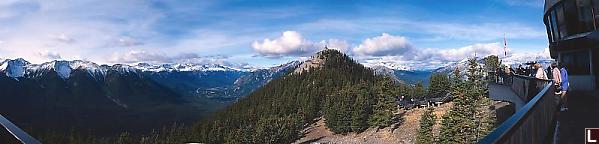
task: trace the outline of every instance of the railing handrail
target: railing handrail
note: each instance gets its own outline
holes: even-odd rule
[[[477,143],[489,144],[487,143],[497,143],[501,141],[507,134],[514,130],[515,127],[521,124],[524,120],[538,104],[541,99],[553,85],[553,81],[547,80],[541,80],[544,81],[549,81],[549,83],[545,85],[543,89],[538,93],[527,103],[519,110],[513,115],[504,122],[497,128]],[[525,78],[532,78],[526,76],[516,75]],[[539,79],[535,79],[540,81],[542,81]]]
[[[34,138],[18,127],[7,119],[1,115],[0,116],[0,125],[1,125],[17,139],[23,143],[24,144],[41,144],[39,141]]]

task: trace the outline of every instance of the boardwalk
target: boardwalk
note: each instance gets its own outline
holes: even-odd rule
[[[513,92],[510,88],[510,87],[503,85],[489,83],[489,95],[491,99],[496,100],[512,102],[515,105],[516,111],[521,108],[525,105],[525,102]]]
[[[599,90],[594,92],[571,92],[569,96],[569,110],[562,113],[558,112],[557,117],[559,125],[555,134],[555,142],[561,144],[580,143],[584,143],[584,128],[599,128],[599,104],[596,103],[599,102]]]

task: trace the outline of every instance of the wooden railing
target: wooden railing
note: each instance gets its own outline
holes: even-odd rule
[[[528,102],[535,96],[540,93],[540,91],[551,81],[537,79],[533,77],[524,76],[518,75],[516,75],[512,77],[512,81],[510,85],[510,87],[523,101]]]
[[[513,82],[511,85],[512,90],[527,103],[512,116],[504,122],[497,128],[479,142],[484,144],[493,143],[513,143],[517,144],[524,143],[545,143],[545,140],[553,133],[554,116],[558,106],[554,92],[555,88],[552,81],[542,80],[524,76],[513,76]]]
[[[11,122],[7,119],[1,115],[0,116],[0,125],[6,129],[9,132],[17,139],[24,144],[40,144],[40,142],[34,138],[18,127]],[[2,143],[1,141],[0,143]]]

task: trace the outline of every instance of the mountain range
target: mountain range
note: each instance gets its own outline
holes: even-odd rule
[[[53,131],[67,132],[71,129],[76,129],[81,131],[92,130],[95,135],[105,135],[109,136],[124,131],[146,133],[163,126],[175,123],[191,123],[222,109],[238,101],[243,97],[249,95],[271,81],[284,76],[290,72],[299,73],[321,66],[323,60],[314,58],[307,61],[294,61],[270,68],[252,68],[212,63],[197,64],[191,63],[149,64],[150,63],[101,65],[93,62],[80,60],[67,61],[63,60],[56,60],[39,64],[33,64],[21,58],[15,59],[0,59],[0,113],[8,117],[20,126],[38,135]],[[421,82],[426,85],[431,74],[437,72],[449,73],[456,68],[465,68],[466,59],[456,62],[452,62],[436,69],[410,69],[389,63],[369,64],[370,69],[377,75],[386,75],[399,82],[410,84]],[[531,61],[529,56],[521,59],[514,58],[505,60],[513,63]],[[546,60],[546,57],[534,57],[535,60]],[[41,127],[46,129],[37,129]]]
[[[0,88],[2,101],[0,101],[0,113],[9,118],[23,128],[31,131],[35,134],[46,133],[50,131],[67,132],[71,129],[82,131],[93,130],[94,135],[111,135],[125,131],[146,133],[156,129],[175,123],[187,123],[195,121],[234,102],[239,98],[248,94],[275,78],[279,77],[300,63],[296,61],[270,68],[262,69],[248,69],[236,68],[220,65],[169,64],[153,65],[142,63],[135,65],[116,64],[112,65],[99,65],[93,62],[77,60],[73,61],[61,61],[57,60],[40,64],[33,64],[21,58],[3,60],[0,64]]]

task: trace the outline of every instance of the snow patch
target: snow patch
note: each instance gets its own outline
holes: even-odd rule
[[[7,76],[14,78],[23,77],[25,74],[26,66],[30,64],[30,63],[21,58],[17,58],[19,59],[11,60],[7,60],[0,65],[0,71],[4,71],[5,72]]]
[[[167,64],[153,65],[146,63],[138,63],[137,65],[133,66],[135,68],[145,72],[179,72],[200,71],[204,72],[209,71],[249,71],[249,70],[242,68],[234,68],[232,67],[215,64],[194,64],[190,63],[178,64]]]
[[[54,61],[54,69],[57,73],[60,78],[64,79],[68,79],[70,75],[72,69],[71,68],[68,61]]]

